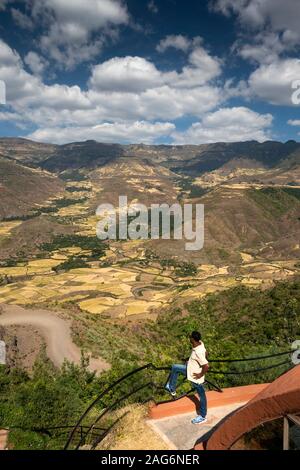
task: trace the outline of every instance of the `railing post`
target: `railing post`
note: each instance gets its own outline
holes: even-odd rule
[[[284,417],[283,428],[283,450],[289,450],[289,421],[287,417]]]

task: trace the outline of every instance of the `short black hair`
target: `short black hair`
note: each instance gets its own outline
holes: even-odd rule
[[[190,336],[193,339],[198,342],[200,342],[202,338],[202,337],[201,333],[197,331],[193,331]]]

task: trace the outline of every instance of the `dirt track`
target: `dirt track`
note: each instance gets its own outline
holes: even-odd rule
[[[57,366],[61,366],[65,359],[76,364],[80,364],[81,354],[80,349],[73,343],[71,335],[71,322],[61,318],[54,313],[45,310],[37,309],[38,310],[26,309],[13,305],[1,305],[0,325],[5,326],[19,325],[30,326],[36,328],[44,339],[46,344],[47,355],[53,362]],[[102,359],[91,359],[89,369],[93,371],[101,372],[108,369],[109,365]]]

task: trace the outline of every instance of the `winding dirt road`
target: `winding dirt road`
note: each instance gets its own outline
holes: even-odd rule
[[[53,312],[39,309],[27,309],[14,305],[7,305],[1,304],[0,325],[6,327],[15,325],[26,326],[33,326],[41,335],[45,341],[47,354],[56,366],[61,366],[65,359],[76,364],[80,364],[81,356],[81,350],[73,343],[71,333],[71,322],[61,318]],[[102,359],[95,359],[91,358],[90,361],[89,369],[98,373],[102,372],[111,366]]]

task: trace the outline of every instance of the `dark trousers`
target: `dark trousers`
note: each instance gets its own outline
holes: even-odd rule
[[[171,373],[167,385],[170,387],[171,391],[176,391],[178,378],[179,375],[183,375],[187,378],[187,366],[185,365],[179,365],[177,364],[172,366]],[[206,393],[203,385],[192,382],[191,382],[194,388],[199,396],[200,402],[200,415],[205,418],[207,414],[207,402]]]

